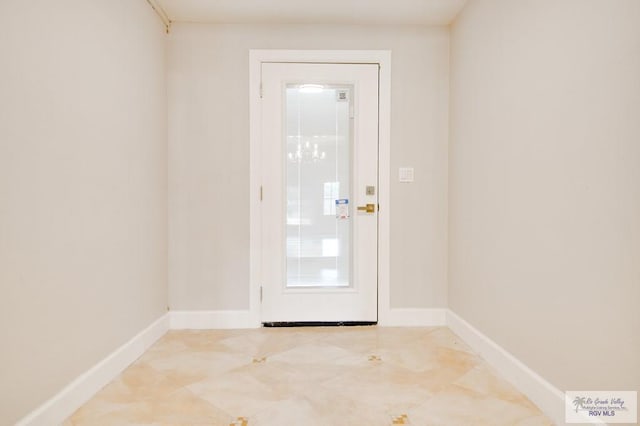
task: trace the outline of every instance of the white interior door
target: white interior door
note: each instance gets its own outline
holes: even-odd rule
[[[377,322],[378,102],[378,64],[330,64],[262,63],[262,300],[261,321],[265,323],[282,322]]]

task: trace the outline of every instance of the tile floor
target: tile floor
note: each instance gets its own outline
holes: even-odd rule
[[[548,425],[553,424],[532,402],[503,380],[463,342],[447,328],[317,327],[244,330],[170,331],[132,365],[71,416],[63,425],[147,425],[294,426],[484,425]]]

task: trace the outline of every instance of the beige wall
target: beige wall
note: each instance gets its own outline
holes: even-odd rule
[[[400,27],[269,25],[214,25],[178,24],[173,27],[168,44],[169,144],[170,157],[169,174],[170,305],[172,309],[185,310],[247,309],[249,305],[249,139],[248,61],[250,49],[392,49],[392,150],[391,299],[392,307],[446,307],[447,162],[448,116],[448,27]],[[414,166],[417,181],[412,184],[397,184],[398,166]]]
[[[166,264],[166,96],[164,73],[164,28],[144,0],[77,0],[45,1],[4,0],[0,2],[0,100],[0,324],[0,425],[13,424],[166,312],[167,297]]]
[[[640,3],[636,0],[475,0],[470,2],[452,27],[450,187],[450,307],[560,389],[640,389]]]

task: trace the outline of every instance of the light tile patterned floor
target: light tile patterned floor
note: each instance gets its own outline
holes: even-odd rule
[[[478,425],[516,425],[527,426],[552,424],[534,404],[498,376],[456,336],[446,328],[317,327],[244,330],[170,331],[137,361],[70,417],[63,425],[144,425],[303,426]]]

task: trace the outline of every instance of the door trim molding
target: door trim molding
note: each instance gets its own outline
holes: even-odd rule
[[[261,247],[261,237],[262,233],[260,191],[262,170],[261,157],[261,111],[260,104],[261,64],[265,62],[316,63],[376,63],[380,65],[379,80],[379,165],[378,173],[379,179],[378,196],[380,208],[378,215],[378,323],[386,326],[390,318],[390,216],[391,212],[390,199],[391,174],[390,165],[391,130],[390,126],[391,112],[391,50],[250,50],[249,58],[250,154],[250,187],[249,191],[250,221],[250,282],[249,303],[250,320],[256,327],[260,327]]]

